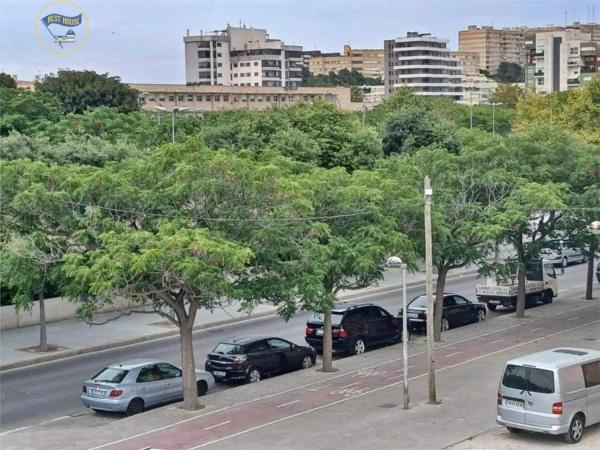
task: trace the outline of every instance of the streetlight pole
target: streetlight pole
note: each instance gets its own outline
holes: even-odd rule
[[[492,102],[492,134],[495,135],[495,106],[498,106],[503,104],[504,103],[496,102]]]
[[[586,289],[585,300],[592,300],[593,280],[593,275],[595,255],[597,246],[598,237],[600,234],[600,221],[594,221],[587,227],[590,233],[592,234],[589,246],[588,259],[587,275],[586,284]]]
[[[473,112],[472,93],[472,87],[469,91],[470,97],[470,129],[474,128],[473,127]]]
[[[161,111],[166,111],[166,108],[165,108],[161,106],[154,106],[155,111],[156,109],[157,115],[158,125],[160,128],[161,118],[161,114],[160,116]]]
[[[401,259],[395,255],[387,259],[386,265],[389,267],[399,267],[402,272],[402,338],[403,360],[403,407],[405,410],[409,409],[408,369],[408,341],[409,337],[407,324],[408,320],[407,316],[406,275],[407,265],[403,263]]]
[[[189,110],[189,108],[185,107],[174,107],[172,110],[172,142],[174,145],[175,141],[175,116],[177,112],[181,112]]]
[[[425,203],[424,212],[425,218],[426,276],[427,317],[427,351],[429,363],[428,385],[429,395],[429,403],[433,404],[437,403],[436,393],[435,372],[434,339],[434,311],[432,277],[432,241],[431,218],[431,204],[433,191],[432,190],[429,177],[427,175],[424,180],[424,197]]]

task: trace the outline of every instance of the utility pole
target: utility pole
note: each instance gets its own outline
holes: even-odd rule
[[[434,340],[434,311],[432,277],[432,241],[431,218],[431,212],[432,190],[429,177],[425,175],[424,184],[424,196],[425,204],[424,208],[425,232],[425,240],[426,286],[427,308],[427,352],[429,364],[428,383],[429,399],[429,403],[433,404],[437,404],[436,392],[435,373]]]
[[[176,109],[173,109],[172,114],[172,142],[174,145],[175,141],[175,121]]]
[[[409,336],[407,324],[407,303],[406,288],[407,290],[406,281],[406,276],[407,264],[402,264],[402,280],[403,286],[402,303],[403,307],[402,330],[403,358],[403,408],[407,411],[409,408],[408,372],[408,342]]]

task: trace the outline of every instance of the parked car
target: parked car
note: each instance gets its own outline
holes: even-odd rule
[[[547,249],[542,252],[543,259],[548,261],[555,265],[566,267],[570,264],[576,262],[585,263],[587,260],[587,251],[582,248],[574,248],[569,242],[560,240],[555,248]]]
[[[316,361],[316,352],[314,348],[298,345],[281,338],[264,336],[243,336],[219,343],[207,357],[205,365],[206,371],[211,372],[217,381],[236,380],[252,383],[260,381],[264,376],[312,367]]]
[[[507,362],[500,382],[497,397],[497,423],[506,427],[511,432],[518,432],[522,430],[558,435],[563,434],[567,443],[577,443],[582,439],[585,427],[600,422],[600,351],[591,349],[564,347],[539,352],[511,360]]]
[[[487,311],[484,304],[474,303],[459,295],[448,293],[444,293],[441,327],[442,331],[446,331],[452,328],[475,322],[481,322],[485,320]],[[427,299],[425,293],[413,299],[407,306],[407,313],[409,328],[425,332],[427,319]]]
[[[402,325],[401,320],[382,308],[372,304],[361,304],[357,305],[343,304],[337,304],[332,311],[332,343],[334,351],[353,354],[360,354],[365,352],[367,348],[374,345],[395,343],[402,341]],[[305,334],[305,339],[307,343],[318,350],[322,350],[323,344],[323,315],[315,312],[312,317],[307,323]]]
[[[105,367],[84,383],[80,399],[85,406],[97,411],[127,412],[129,414],[134,414],[142,412],[148,407],[166,403],[183,397],[182,370],[174,365],[165,362],[142,359],[136,359]],[[212,375],[208,372],[196,369],[196,375],[198,394],[203,395],[214,386],[215,381]]]

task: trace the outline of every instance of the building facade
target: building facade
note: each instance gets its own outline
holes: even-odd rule
[[[449,53],[451,58],[456,59],[458,66],[462,69],[465,76],[472,76],[480,74],[480,57],[479,53],[475,52],[469,52],[451,51]]]
[[[539,32],[532,36],[528,36],[526,40],[526,48],[528,52],[528,63],[526,69],[527,78],[526,85],[540,94],[545,94],[577,88],[590,79],[598,70],[598,43],[591,41],[591,33],[582,31],[578,29],[566,29],[558,31]]]
[[[344,54],[336,53],[329,53],[311,54],[309,61],[309,70],[314,75],[327,75],[331,72],[337,73],[343,69],[360,73],[367,78],[383,78],[384,60],[384,53],[383,49],[354,49],[349,45],[344,45]],[[306,55],[310,52],[305,52]]]
[[[284,107],[300,101],[308,102],[319,101],[330,102],[342,109],[350,111],[360,110],[361,103],[351,103],[351,92],[349,87],[301,87],[297,88],[238,86],[183,85],[171,84],[129,84],[129,86],[137,90],[139,103],[144,110],[153,111],[158,107],[170,110],[174,108],[187,108],[185,112],[191,114],[215,111],[237,110],[239,109],[262,110],[274,107]]]
[[[459,52],[463,53],[475,53],[479,55],[479,69],[487,71],[491,75],[495,74],[498,70],[499,65],[503,62],[514,63],[522,65],[526,62],[526,57],[524,49],[524,36],[526,32],[522,28],[510,29],[494,29],[493,27],[485,26],[479,27],[475,25],[471,25],[465,30],[459,31]]]
[[[186,68],[186,80],[187,84],[219,86],[290,87],[299,86],[302,82],[303,51],[301,46],[286,45],[282,40],[270,39],[265,29],[229,26],[224,30],[193,36],[188,35],[184,37]]]
[[[385,57],[385,82],[386,96],[393,94],[399,87],[409,87],[413,89],[416,95],[429,96],[445,96],[454,100],[461,100],[463,96],[462,84],[464,75],[456,59],[451,57],[447,48],[448,40],[434,37],[427,33],[421,34],[414,32],[409,32],[405,37],[384,41]]]

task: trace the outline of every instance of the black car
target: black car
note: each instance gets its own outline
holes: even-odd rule
[[[338,304],[332,311],[332,342],[334,351],[353,354],[361,354],[370,346],[381,344],[401,342],[402,338],[402,324],[400,319],[392,315],[381,307],[371,304],[350,305],[346,304]],[[314,313],[312,318],[307,322],[305,339],[307,343],[318,350],[322,350],[323,344],[323,315],[319,313]]]
[[[459,295],[449,293],[445,293],[443,300],[443,308],[441,328],[443,331],[466,324],[485,320],[486,316],[486,308],[484,304],[474,303]],[[426,332],[427,310],[427,299],[424,293],[411,301],[407,306],[407,317],[410,328]],[[435,293],[433,296],[435,302]]]
[[[212,352],[208,354],[205,364],[205,370],[212,373],[216,381],[237,380],[251,383],[260,381],[263,376],[286,372],[314,366],[316,359],[316,352],[313,348],[297,345],[281,338],[262,336],[245,336],[229,340],[218,344]]]

